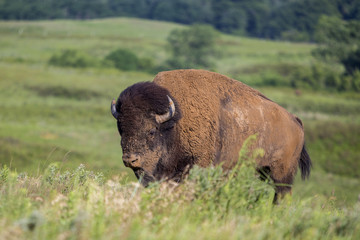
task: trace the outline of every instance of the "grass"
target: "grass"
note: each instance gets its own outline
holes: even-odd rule
[[[215,209],[219,207],[208,197],[209,204],[200,196],[190,195],[192,200],[179,198],[169,193],[173,188],[159,184],[149,189],[137,188],[133,172],[122,165],[120,141],[115,122],[109,110],[111,101],[126,87],[136,82],[152,80],[154,76],[148,73],[124,72],[109,68],[90,68],[80,69],[51,67],[47,63],[50,57],[62,49],[77,49],[99,59],[118,47],[129,48],[139,56],[152,58],[158,65],[166,59],[166,36],[172,29],[185,26],[161,22],[124,18],[86,21],[72,21],[68,20],[19,22],[0,22],[0,167],[10,167],[9,179],[1,185],[0,206],[0,229],[8,236],[23,238],[99,238],[107,236],[111,238],[168,238],[178,239],[182,237],[209,239],[223,236],[227,238],[296,238],[300,239],[315,238],[356,239],[349,229],[358,229],[352,214],[359,213],[356,203],[359,195],[360,123],[360,95],[355,93],[342,93],[301,90],[300,94],[289,88],[260,87],[260,91],[301,118],[304,122],[307,144],[314,166],[310,179],[304,182],[297,176],[291,201],[282,207],[272,207],[265,202],[270,200],[272,192],[257,182],[268,195],[251,209],[243,206],[224,215]],[[254,85],[256,78],[262,78],[263,69],[285,69],[284,65],[309,65],[312,60],[310,53],[314,45],[276,42],[221,35],[217,44],[222,53],[216,61],[216,71]],[[45,180],[51,163],[58,163],[58,168],[53,174],[58,177],[67,171],[75,176],[79,165],[85,164],[87,171],[103,173],[105,184],[95,180],[95,174],[88,178],[85,189],[79,186],[64,194],[55,184],[46,185]],[[38,217],[44,222],[32,232],[22,228],[23,222]],[[185,198],[188,185],[203,186],[196,180],[192,180],[177,189]],[[100,204],[99,199],[106,199],[111,192],[109,205]],[[232,196],[240,202],[245,201],[245,196]],[[154,211],[145,207],[147,203],[155,205]],[[209,196],[216,197],[216,192],[209,191]],[[159,200],[156,194],[164,197]],[[178,218],[168,217],[175,214]],[[117,177],[123,174],[127,177]]]
[[[15,65],[6,64],[0,64],[0,70],[6,74],[0,83],[3,94],[2,93],[0,137],[3,144],[0,153],[2,164],[7,164],[20,171],[26,170],[31,171],[37,170],[39,162],[50,161],[65,161],[64,165],[74,167],[84,162],[92,167],[111,169],[115,167],[119,170],[119,157],[120,153],[118,133],[114,130],[114,122],[108,109],[111,99],[119,94],[119,90],[112,86],[117,82],[121,89],[132,83],[129,79],[149,80],[148,75],[133,73],[125,73],[121,76],[117,73],[110,72],[105,74],[88,71],[74,71],[67,69],[56,69],[39,66]],[[50,153],[55,149],[61,152],[58,157]],[[65,159],[60,155],[70,152]],[[101,148],[101,151],[93,151],[97,148]],[[102,84],[97,84],[98,80]],[[15,146],[13,142],[17,142]]]
[[[154,184],[145,190],[136,183],[121,184],[122,176],[115,176],[105,182],[103,175],[86,170],[82,165],[72,171],[61,172],[56,165],[50,165],[41,176],[31,177],[14,173],[5,168],[1,169],[0,180],[1,201],[0,210],[0,228],[5,239],[194,239],[255,239],[358,239],[360,230],[360,204],[345,208],[337,208],[334,204],[334,197],[327,198],[316,196],[299,200],[293,200],[289,197],[283,200],[280,205],[272,205],[274,192],[270,185],[259,180],[252,166],[245,164],[229,173],[223,173],[219,167],[206,169],[194,168],[185,182],[179,185],[171,182]]]

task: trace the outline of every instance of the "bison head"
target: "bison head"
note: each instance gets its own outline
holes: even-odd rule
[[[121,136],[121,145],[123,153],[123,161],[126,167],[132,168],[137,178],[140,179],[143,185],[147,186],[150,181],[159,180],[163,178],[172,178],[176,171],[177,167],[174,159],[175,137],[176,139],[175,125],[181,117],[180,109],[176,101],[171,95],[168,90],[151,82],[138,83],[124,90],[120,95],[117,101],[113,100],[111,107],[111,111],[113,115],[117,120],[117,124],[118,130]]]

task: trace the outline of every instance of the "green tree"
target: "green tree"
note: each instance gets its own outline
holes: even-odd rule
[[[241,33],[245,32],[245,30],[247,22],[247,17],[245,12],[242,8],[238,7],[236,7],[236,4],[230,1],[223,0],[221,1],[215,1],[213,2],[213,6],[215,14],[213,24],[216,28],[217,29],[223,32],[230,33]]]
[[[171,68],[197,68],[204,67],[206,68],[213,67],[213,62],[212,64],[211,59],[216,53],[215,46],[215,42],[217,37],[217,33],[211,26],[203,25],[194,25],[189,28],[185,29],[176,29],[172,31],[169,35],[167,39],[169,44],[169,48],[171,55],[170,59],[168,59],[168,63]]]
[[[188,0],[75,0],[0,0],[0,19],[47,19],[62,18],[83,19],[107,17],[118,17],[123,16],[162,20],[188,24],[198,23],[211,25],[223,32],[258,37],[278,39],[284,39],[292,41],[313,41],[313,34],[319,17],[323,15],[332,16],[337,16],[347,21],[354,20],[360,20],[360,0],[354,0],[198,0],[194,1]]]
[[[316,57],[329,62],[337,62],[343,64],[344,68],[346,69],[346,73],[352,75],[356,70],[360,70],[360,21],[349,21],[347,22],[336,17],[323,16],[319,21],[316,31],[316,40],[320,45],[313,53]]]
[[[154,6],[153,10],[149,13],[152,18],[161,20],[170,21],[187,24],[198,23],[210,23],[212,20],[213,14],[211,6],[211,0],[199,0],[195,1],[189,0],[169,0],[165,1],[160,1]]]
[[[346,91],[351,90],[360,91],[359,77],[360,65],[360,21],[346,21],[339,19],[341,18],[324,16],[320,18],[320,19],[316,29],[316,39],[320,45],[318,48],[313,51],[313,55],[324,62],[333,63],[337,63],[343,65],[345,71],[341,78],[340,84],[336,84],[338,90]]]

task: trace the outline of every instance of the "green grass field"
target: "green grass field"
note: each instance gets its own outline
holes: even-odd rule
[[[14,224],[38,210],[46,220],[55,207],[50,203],[58,196],[64,196],[68,205],[74,197],[74,208],[59,226],[55,226],[58,220],[46,221],[34,234],[19,231],[19,238],[43,239],[47,236],[62,239],[73,239],[77,238],[114,239],[119,236],[136,239],[166,238],[168,231],[183,231],[183,238],[173,232],[170,239],[182,239],[192,237],[197,228],[194,224],[199,224],[200,233],[197,238],[204,239],[215,238],[225,231],[227,238],[263,238],[278,239],[271,227],[282,228],[291,220],[285,210],[261,206],[256,210],[244,213],[248,206],[223,217],[218,212],[204,221],[216,205],[210,204],[202,217],[185,221],[193,206],[201,212],[201,206],[184,200],[184,212],[178,220],[161,218],[174,213],[169,206],[182,211],[181,201],[168,199],[165,203],[147,200],[155,194],[169,194],[156,187],[149,190],[139,190],[136,203],[166,204],[164,212],[159,206],[151,214],[155,222],[145,222],[145,230],[141,232],[143,218],[150,218],[145,214],[122,213],[121,219],[127,219],[127,224],[111,236],[111,231],[119,222],[110,223],[119,213],[117,209],[115,215],[100,212],[97,218],[88,217],[93,221],[100,221],[99,229],[86,233],[96,223],[91,222],[78,232],[69,228],[71,222],[94,210],[94,193],[89,193],[91,197],[83,199],[80,195],[88,192],[84,187],[79,196],[72,190],[65,193],[53,185],[43,185],[49,164],[57,162],[59,168],[54,176],[58,176],[67,171],[74,172],[81,163],[89,170],[102,172],[106,179],[116,179],[114,194],[129,194],[119,200],[130,204],[135,179],[132,172],[124,167],[121,158],[120,140],[114,120],[110,112],[110,102],[126,87],[136,82],[152,80],[154,75],[138,72],[122,72],[116,69],[95,67],[83,69],[53,67],[47,64],[49,57],[63,49],[75,49],[100,59],[119,47],[128,48],[139,56],[151,58],[156,64],[160,64],[167,58],[166,37],[172,29],[185,26],[161,22],[124,18],[85,21],[68,21],[0,22],[0,167],[8,166],[11,171],[8,178],[0,184],[0,233],[3,227],[10,236]],[[310,179],[304,183],[297,178],[291,203],[284,207],[300,218],[286,227],[279,236],[289,239],[294,235],[286,235],[286,231],[298,227],[301,234],[294,237],[300,239],[321,239],[322,230],[333,227],[329,238],[350,239],[355,235],[346,230],[353,222],[350,211],[359,212],[355,205],[360,194],[360,95],[355,93],[337,93],[302,90],[300,95],[295,94],[294,89],[261,87],[260,91],[301,118],[305,124],[307,145],[314,164]],[[308,65],[313,61],[310,53],[314,46],[310,44],[299,44],[269,41],[224,35],[220,35],[217,46],[222,52],[216,61],[216,71],[252,85],[253,78],[261,78],[263,69],[289,64]],[[323,226],[301,226],[300,221],[308,221],[296,205],[304,206],[305,211],[314,211],[308,217],[326,221]],[[108,188],[92,179],[88,184],[93,191],[100,187],[101,191],[100,198],[105,198]],[[25,171],[29,177],[24,183],[16,181]],[[245,224],[250,226],[243,226],[239,232],[232,233],[232,229]],[[110,204],[118,206],[114,196]],[[108,206],[98,205],[107,211],[111,211]],[[341,224],[346,225],[343,236],[341,230]],[[11,203],[11,198],[19,199],[18,203]],[[252,219],[257,214],[264,208],[264,213]],[[275,214],[274,223],[268,214]],[[4,206],[9,203],[16,205],[8,208]],[[45,190],[35,189],[40,184]],[[158,235],[151,233],[153,227]],[[81,208],[84,200],[87,207]],[[116,177],[125,173],[127,177]],[[39,195],[43,201],[35,200]],[[334,213],[332,220],[327,217]],[[177,224],[185,224],[181,229]],[[256,231],[264,227],[264,232]]]

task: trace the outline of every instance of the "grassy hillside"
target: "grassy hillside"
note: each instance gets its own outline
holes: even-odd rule
[[[155,63],[160,64],[167,58],[166,45],[166,37],[172,29],[185,26],[160,22],[125,18],[83,21],[66,21],[0,22],[0,165],[7,165],[14,171],[28,173],[36,178],[42,176],[50,163],[59,162],[59,168],[63,171],[76,169],[81,163],[91,170],[103,172],[107,178],[125,171],[129,173],[127,180],[134,180],[132,172],[124,168],[121,158],[120,141],[114,120],[109,111],[110,101],[126,87],[138,81],[145,81],[153,79],[154,75],[136,72],[122,72],[114,69],[97,67],[81,69],[51,67],[47,63],[50,57],[62,49],[76,49],[99,59],[119,47],[130,49],[139,56],[151,58]],[[360,157],[360,95],[352,93],[327,93],[302,90],[300,95],[287,88],[260,88],[264,94],[300,117],[305,123],[307,143],[314,165],[313,173],[309,181],[301,182],[298,178],[294,188],[294,200],[316,195],[337,199],[336,205],[351,205],[356,202],[360,193],[359,187]],[[216,62],[216,72],[234,77],[251,85],[257,79],[262,78],[265,70],[278,69],[294,64],[307,66],[312,60],[310,53],[314,46],[307,44],[295,44],[283,42],[275,42],[221,35],[216,46],[222,51]]]
[[[8,62],[19,61],[31,63],[45,63],[55,51],[68,48],[82,50],[93,56],[99,57],[103,57],[115,48],[121,47],[130,49],[139,55],[153,58],[155,61],[160,62],[164,60],[166,56],[165,48],[167,35],[175,28],[183,28],[183,26],[170,23],[123,18],[117,19],[109,19],[82,21],[72,21],[64,20],[33,22],[24,22],[20,21],[12,22],[0,22],[0,31],[2,38],[0,39],[1,49],[1,60]],[[280,62],[288,63],[289,62],[308,62],[309,58],[309,53],[314,46],[307,44],[299,44],[283,43],[261,40],[235,37],[227,35],[221,35],[221,39],[218,42],[218,48],[221,50],[222,60],[217,63],[219,71],[224,72],[234,71],[242,67],[252,66],[255,64],[274,64]]]

